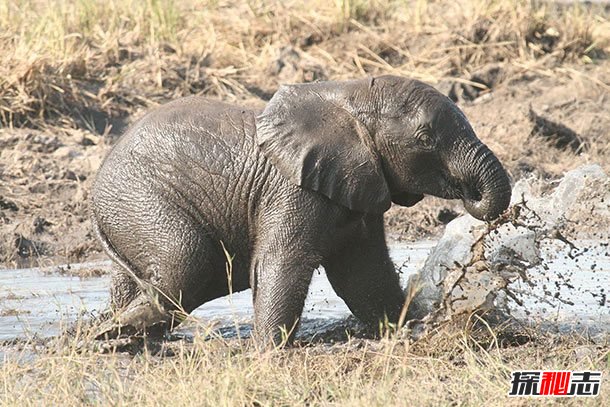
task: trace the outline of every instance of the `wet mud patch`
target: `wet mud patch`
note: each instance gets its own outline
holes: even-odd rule
[[[479,103],[485,100],[485,98],[491,96],[490,93],[494,90],[510,77],[511,73],[511,69],[504,64],[500,63],[490,64],[472,73],[468,79],[464,81],[455,81],[443,84],[438,89],[445,92],[450,99],[457,103],[462,102]]]
[[[27,338],[49,338],[60,334],[65,330],[93,320],[107,308],[109,296],[109,280],[108,271],[111,262],[105,261],[42,268],[0,271],[0,289],[5,289],[8,295],[0,297],[0,309],[29,309],[30,314],[0,316],[0,340],[9,341],[20,340],[27,343]],[[350,311],[332,289],[322,269],[314,273],[304,310],[303,319],[297,334],[297,342],[302,345],[324,343],[336,343],[356,337],[365,338],[372,336],[351,315]],[[187,338],[196,336],[228,340],[249,338],[254,314],[250,289],[208,302],[193,312],[191,316],[171,334]],[[425,241],[407,245],[394,243],[391,247],[391,254],[397,264],[403,283],[422,266],[435,242]],[[127,348],[130,352],[144,344],[141,338],[133,337],[105,345],[100,342],[97,346],[105,346],[107,350],[114,347],[118,349]]]
[[[47,266],[51,264],[92,260],[102,258],[101,249],[94,236],[90,227],[87,198],[90,185],[107,148],[101,137],[79,130],[45,131],[17,129],[0,129],[0,268]]]
[[[252,342],[253,325],[251,319],[245,319],[241,321],[216,323],[192,318],[183,325],[171,332],[167,332],[160,336],[150,336],[138,334],[124,335],[110,339],[92,338],[87,330],[80,331],[84,336],[72,336],[64,334],[55,337],[41,338],[32,342],[18,338],[1,342],[0,347],[3,346],[26,349],[36,343],[42,349],[51,350],[58,348],[74,346],[81,352],[93,351],[102,354],[117,353],[126,353],[132,355],[150,352],[153,356],[168,357],[174,356],[177,348],[192,346],[195,341],[202,342],[214,341],[230,344],[247,344],[247,346],[257,346]],[[355,340],[375,340],[381,337],[367,328],[352,316],[342,318],[303,318],[300,327],[295,336],[293,348],[301,348],[321,345],[328,346],[346,343]]]

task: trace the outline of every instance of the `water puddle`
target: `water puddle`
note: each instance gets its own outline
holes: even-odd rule
[[[610,333],[610,252],[608,245],[602,242],[579,241],[576,246],[592,248],[574,254],[569,247],[555,244],[547,244],[541,247],[541,255],[545,260],[544,265],[530,270],[529,282],[515,281],[510,288],[522,305],[510,300],[508,305],[512,316],[530,323],[541,323],[565,332],[571,329],[586,330],[596,333]],[[58,267],[9,270],[0,270],[0,341],[36,336],[45,337],[56,335],[79,316],[98,312],[106,308],[110,276],[78,277],[57,272]],[[317,270],[314,275],[305,306],[301,332],[314,333],[318,330],[331,329],[334,321],[343,320],[350,315],[350,311],[332,289],[322,270]],[[243,325],[247,334],[253,314],[251,291],[247,290],[205,304],[192,313],[197,320],[217,326],[221,335],[236,336],[236,326]],[[407,244],[392,244],[390,253],[400,271],[402,283],[406,286],[408,278],[422,268],[436,243],[427,241]],[[108,269],[110,261],[99,262],[71,265],[71,270],[97,268]]]
[[[108,299],[108,287],[110,280],[109,276],[81,278],[56,272],[58,266],[49,268],[35,268],[11,270],[0,270],[0,340],[5,340],[34,336],[45,337],[54,335],[60,332],[70,321],[74,321],[79,314],[100,310]],[[87,263],[69,266],[74,270],[105,267],[109,269],[110,261],[105,262]]]
[[[106,308],[109,295],[108,290],[110,279],[109,275],[82,278],[53,272],[59,268],[55,266],[50,268],[36,268],[12,270],[0,270],[0,341],[35,336],[44,337],[56,335],[79,316],[97,312]],[[302,331],[313,331],[320,325],[320,321],[334,321],[350,316],[350,311],[332,289],[323,270],[318,270],[314,274],[304,309]],[[219,326],[229,336],[233,336],[235,323],[248,325],[252,320],[253,312],[251,290],[247,290],[203,304],[192,315],[199,320]],[[426,241],[403,245],[392,245],[391,254],[395,262],[399,266],[403,283],[422,266],[435,242]],[[72,270],[92,268],[109,268],[111,262],[86,263],[70,266]]]

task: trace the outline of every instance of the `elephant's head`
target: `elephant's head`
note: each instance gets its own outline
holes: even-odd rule
[[[282,86],[257,119],[257,133],[258,143],[263,152],[285,177],[302,187],[317,191],[334,201],[356,211],[381,213],[389,209],[391,201],[404,206],[414,205],[427,194],[449,199],[462,198],[467,211],[477,219],[490,220],[497,216],[509,206],[511,190],[508,176],[498,159],[477,137],[464,115],[452,101],[431,87],[418,81],[392,76],[342,82],[327,82]]]

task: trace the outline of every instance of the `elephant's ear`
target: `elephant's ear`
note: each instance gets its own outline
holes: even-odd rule
[[[319,192],[332,200],[353,210],[363,212],[384,213],[391,206],[391,197],[371,138],[366,128],[343,107],[347,102],[345,92],[345,83],[326,82],[322,83],[282,86],[270,101],[261,115],[257,117],[257,142],[263,153],[284,176],[299,186]]]

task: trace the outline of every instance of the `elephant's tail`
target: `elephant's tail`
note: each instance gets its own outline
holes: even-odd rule
[[[122,256],[116,249],[105,233],[101,229],[94,213],[91,213],[91,220],[93,228],[104,250],[112,260],[129,273],[138,286],[141,292],[149,292],[152,287],[152,285],[138,277],[135,267],[131,264],[129,260]]]

